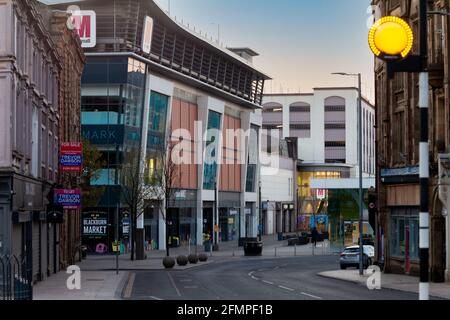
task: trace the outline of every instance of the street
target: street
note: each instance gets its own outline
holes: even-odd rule
[[[365,287],[357,284],[332,279],[322,278],[316,274],[321,271],[338,269],[338,256],[310,256],[310,257],[258,259],[253,258],[230,261],[223,261],[217,260],[207,265],[189,270],[177,271],[139,271],[135,273],[134,281],[130,296],[125,298],[141,300],[283,300],[417,300],[417,294],[386,289],[371,291]]]

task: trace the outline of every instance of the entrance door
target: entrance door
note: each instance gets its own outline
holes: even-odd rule
[[[209,235],[212,241],[213,233],[213,208],[203,208],[203,233],[205,234],[209,234]]]

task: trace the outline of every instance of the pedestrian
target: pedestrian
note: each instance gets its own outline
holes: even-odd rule
[[[312,242],[316,248],[317,244],[318,232],[316,227],[314,227],[312,231]]]

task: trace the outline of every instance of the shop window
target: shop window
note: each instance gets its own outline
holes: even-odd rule
[[[418,259],[419,255],[419,222],[418,209],[412,208],[397,208],[392,210],[391,214],[390,229],[390,254],[395,257],[399,257],[404,258],[408,249],[410,259]]]

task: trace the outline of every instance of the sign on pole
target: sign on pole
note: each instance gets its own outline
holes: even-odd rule
[[[81,206],[81,190],[79,189],[55,189],[54,194],[54,203],[55,205],[59,205],[64,207],[64,209],[79,209]]]
[[[60,150],[60,170],[63,172],[81,172],[83,151],[82,143],[77,142],[73,143],[61,143]]]

